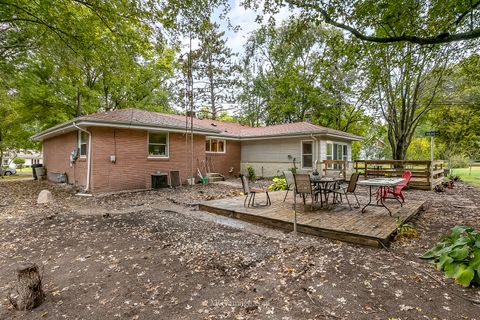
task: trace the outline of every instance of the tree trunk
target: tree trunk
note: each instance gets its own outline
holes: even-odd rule
[[[211,55],[209,55],[208,60],[208,74],[210,89],[211,109],[212,119],[215,120],[217,119],[217,113],[218,113],[216,105],[214,87],[214,80],[213,67],[211,59]]]
[[[17,271],[16,297],[9,295],[8,299],[15,309],[20,310],[30,310],[40,305],[44,301],[45,295],[42,288],[42,277],[40,274],[38,266],[32,263],[26,263],[18,266]]]
[[[76,115],[78,117],[80,117],[82,114],[81,95],[80,89],[81,88],[77,87],[77,98]]]

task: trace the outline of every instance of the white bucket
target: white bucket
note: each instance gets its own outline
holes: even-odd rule
[[[45,174],[45,169],[42,167],[36,167],[38,168],[34,168],[35,170],[35,174],[36,172],[37,177],[43,177]]]
[[[195,178],[191,178],[187,179],[188,186],[189,185],[195,185]]]

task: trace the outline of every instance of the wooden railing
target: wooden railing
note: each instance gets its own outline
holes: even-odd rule
[[[356,160],[354,163],[354,171],[363,174],[365,178],[383,176],[400,177],[404,171],[409,170],[412,174],[412,178],[409,184],[410,187],[418,189],[424,189],[431,190],[443,180],[444,174],[444,162],[440,160],[429,161],[417,160]]]
[[[343,160],[324,160],[322,163],[322,167],[323,175],[327,176],[340,175],[346,176],[348,169],[347,171],[348,162]]]

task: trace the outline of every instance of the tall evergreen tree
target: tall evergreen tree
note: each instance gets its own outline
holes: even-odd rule
[[[196,93],[196,101],[198,101],[210,118],[217,119],[222,112],[229,108],[228,105],[234,104],[235,91],[238,77],[237,72],[238,69],[233,60],[235,56],[230,48],[226,45],[225,32],[220,32],[218,24],[207,21],[205,27],[199,36],[200,46],[193,54],[194,63],[194,75],[197,80]]]

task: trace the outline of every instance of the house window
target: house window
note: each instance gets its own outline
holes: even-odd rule
[[[226,142],[225,140],[213,139],[206,139],[206,152],[213,153],[225,153]]]
[[[153,132],[149,132],[148,135],[148,156],[151,157],[168,157],[168,133]]]
[[[328,142],[327,145],[326,160],[342,160],[347,161],[348,159],[348,152],[347,145],[345,144],[341,144]],[[329,164],[328,167],[330,169],[337,169],[340,165],[336,164],[336,165]]]
[[[302,141],[302,168],[312,168],[313,166],[313,142],[311,141]]]
[[[88,135],[86,132],[82,131],[80,131],[78,135],[78,141],[79,151],[80,157],[86,157],[87,153]]]

